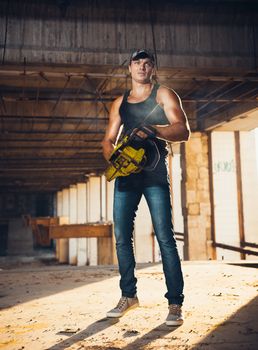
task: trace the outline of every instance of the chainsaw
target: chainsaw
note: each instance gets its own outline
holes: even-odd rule
[[[110,164],[106,170],[105,174],[107,181],[111,181],[117,177],[122,176],[127,176],[133,173],[138,173],[144,169],[149,171],[153,170],[156,166],[160,158],[159,151],[155,142],[151,138],[155,137],[155,129],[150,126],[143,125],[139,127],[134,129],[130,134],[126,134],[118,143],[111,155],[109,160]],[[151,163],[147,157],[147,149],[152,150],[151,154],[155,155],[153,160]],[[144,132],[150,138],[144,139],[137,134],[140,130]]]

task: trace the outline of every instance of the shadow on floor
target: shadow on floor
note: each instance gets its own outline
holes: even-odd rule
[[[61,350],[66,349],[73,345],[90,337],[97,333],[101,332],[119,322],[119,319],[114,318],[114,319],[103,318],[95,322],[82,331],[77,333],[62,341],[56,344],[51,347],[47,348],[47,350]]]
[[[239,349],[248,350],[256,350],[258,342],[258,297],[254,297],[248,304],[244,306],[235,313],[227,320],[217,326],[217,328],[200,341],[200,342],[191,348],[191,350],[199,350],[203,349],[208,350],[241,350]]]
[[[142,336],[143,337],[138,338],[134,341],[126,346],[121,348],[123,350],[142,350],[146,347],[152,342],[158,339],[162,338],[175,331],[178,327],[170,327],[165,325],[167,324],[163,323],[161,324]]]
[[[178,327],[168,327],[163,323],[161,324],[139,338],[129,344],[125,346],[120,347],[114,346],[93,346],[95,345],[85,347],[88,350],[124,350],[143,350],[145,346],[154,341],[161,338],[161,333],[163,337],[176,330]],[[48,348],[47,350],[63,350],[71,347],[78,342],[82,341],[82,347],[83,345],[83,341],[89,337],[104,330],[113,325],[119,322],[119,319],[113,319],[105,318],[95,322],[89,326],[84,330],[80,332],[75,334],[53,346]],[[124,335],[124,337],[128,337],[127,332]]]

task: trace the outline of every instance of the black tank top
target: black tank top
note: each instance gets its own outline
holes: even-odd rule
[[[162,108],[157,104],[156,97],[159,84],[155,84],[149,97],[144,101],[137,103],[130,103],[127,101],[130,91],[125,92],[119,111],[123,126],[123,133],[129,132],[140,125],[144,120],[144,124],[155,125],[167,125],[169,122]],[[166,141],[155,138],[154,140],[160,152],[160,159],[156,167],[153,171],[147,171],[143,170],[137,174],[132,174],[126,177],[119,177],[118,180],[120,189],[126,189],[140,188],[144,186],[163,185],[168,184],[167,155],[168,154]],[[145,118],[148,116],[147,121]]]

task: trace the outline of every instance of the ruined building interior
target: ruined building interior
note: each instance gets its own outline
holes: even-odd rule
[[[103,174],[106,167],[100,144],[104,134],[112,101],[130,87],[128,60],[132,49],[143,48],[153,49],[157,62],[156,81],[175,90],[180,96],[191,126],[191,138],[187,143],[171,144],[168,162],[171,182],[174,227],[182,260],[216,260],[258,259],[257,236],[258,218],[256,204],[258,197],[258,160],[255,131],[258,126],[258,77],[257,73],[258,51],[258,14],[255,2],[249,1],[207,1],[145,1],[109,1],[102,7],[98,1],[4,1],[0,2],[0,52],[1,56],[0,77],[0,251],[1,257],[32,256],[43,250],[52,251],[59,262],[79,265],[116,264],[112,220],[113,182],[108,183]],[[145,201],[141,201],[134,234],[136,258],[138,262],[159,262],[160,254]]]

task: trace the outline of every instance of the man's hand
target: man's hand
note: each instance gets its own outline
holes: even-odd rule
[[[150,125],[144,125],[140,127],[133,130],[133,134],[134,132],[140,139],[144,139],[144,140],[148,138],[155,138],[156,134],[156,128]]]

